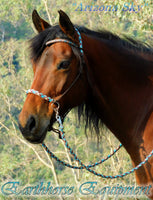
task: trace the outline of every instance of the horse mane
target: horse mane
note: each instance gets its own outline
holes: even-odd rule
[[[136,52],[142,52],[150,54],[153,54],[153,48],[147,44],[137,40],[135,40],[129,37],[124,35],[123,38],[120,37],[110,32],[105,30],[99,31],[95,31],[88,29],[84,27],[80,27],[76,25],[80,32],[94,37],[98,39],[105,40],[116,48],[116,47],[121,48],[121,47],[126,49],[133,50]],[[46,46],[46,42],[53,39],[58,38],[69,39],[62,31],[59,26],[58,24],[47,29],[40,33],[30,40],[31,56],[34,60],[34,61],[38,61],[37,60],[41,55]]]
[[[93,31],[83,27],[76,26],[79,30],[80,32],[96,38],[102,40],[104,40],[108,42],[108,44],[113,45],[114,48],[119,48],[119,49],[123,48],[128,50],[132,50],[135,52],[141,52],[149,54],[153,54],[153,48],[147,44],[143,43],[144,42],[137,41],[129,37],[125,36],[122,38],[108,31],[102,30],[104,31]],[[46,42],[50,40],[52,40],[56,38],[68,39],[70,40],[61,30],[58,24],[47,29],[40,33],[30,40],[31,56],[32,59],[36,62],[40,57],[46,47]],[[100,128],[103,123],[102,119],[98,116],[95,110],[92,97],[92,94],[90,98],[89,98],[82,104],[77,107],[79,121],[83,121],[79,119],[83,118],[84,123],[85,121],[85,129],[86,131],[89,126],[90,130],[95,130],[98,136],[100,132]],[[75,55],[79,56],[78,50],[76,50],[73,46],[72,48]]]
[[[108,43],[109,43],[116,48],[121,48],[121,47],[126,49],[133,50],[136,52],[141,52],[151,54],[153,54],[153,47],[152,47],[148,44],[141,41],[135,40],[132,38],[128,36],[124,35],[121,36],[123,36],[122,38],[115,34],[110,32],[110,31],[105,30],[99,31],[95,31],[88,29],[84,27],[80,27],[79,30],[81,32],[88,35],[96,38],[99,39],[108,41]]]

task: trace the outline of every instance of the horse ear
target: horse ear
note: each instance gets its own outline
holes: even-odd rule
[[[74,27],[74,26],[71,21],[67,14],[63,11],[61,10],[58,11],[60,16],[59,19],[59,24],[61,29],[68,37],[74,41],[78,40],[77,39],[77,33]]]
[[[33,23],[35,27],[38,32],[41,32],[46,29],[52,26],[40,17],[36,10],[33,10],[32,15],[32,17]]]

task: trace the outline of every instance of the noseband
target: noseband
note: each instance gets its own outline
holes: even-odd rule
[[[83,62],[83,54],[84,56],[83,47],[81,35],[77,28],[75,26],[75,29],[78,35],[79,42],[79,46],[71,41],[70,40],[62,39],[57,39],[51,40],[47,42],[46,41],[46,46],[48,46],[52,44],[61,42],[69,44],[71,46],[75,46],[73,47],[79,48],[80,51],[81,61],[82,62]],[[45,95],[36,90],[32,89],[28,89],[26,92],[27,95],[31,93],[32,94],[39,96],[44,99],[50,102],[58,104],[58,108],[59,106],[59,102],[58,102],[52,98]],[[82,68],[82,63],[81,63],[80,62],[80,67],[78,75],[76,77],[72,83],[60,96],[60,98],[58,98],[58,101],[73,87],[79,78],[81,74],[83,69]]]

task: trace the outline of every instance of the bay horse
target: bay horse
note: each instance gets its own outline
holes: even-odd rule
[[[38,15],[35,9],[32,15],[33,22],[38,34],[31,41],[31,57],[34,75],[34,79],[31,88],[53,98],[60,105],[59,112],[63,120],[66,115],[72,108],[77,107],[79,116],[83,116],[86,122],[86,126],[91,125],[99,130],[101,122],[107,126],[123,145],[131,158],[133,166],[135,166],[142,162],[153,149],[153,48],[146,44],[139,42],[127,37],[122,39],[118,36],[107,31],[95,32],[84,27],[74,26],[67,14],[60,10],[59,13],[59,25],[52,26]],[[31,143],[42,143],[48,131],[52,131],[55,120],[54,105],[34,94],[28,94],[19,117],[19,127],[24,137]],[[153,185],[153,157],[151,157],[148,162],[135,172],[137,183],[141,185]],[[149,197],[153,200],[153,188]],[[80,47],[80,37],[82,42]]]

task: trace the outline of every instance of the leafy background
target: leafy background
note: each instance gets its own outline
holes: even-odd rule
[[[58,23],[58,15],[57,11],[60,9],[64,10],[70,17],[73,23],[85,26],[91,29],[98,30],[106,29],[121,36],[125,34],[135,39],[140,40],[151,45],[153,44],[153,0],[127,0],[126,2],[122,0],[86,0],[82,1],[70,0],[8,0],[10,1],[0,0],[0,139],[0,188],[6,182],[15,180],[19,181],[23,187],[31,185],[36,185],[43,181],[45,185],[49,180],[54,187],[58,186],[68,185],[77,188],[83,183],[87,181],[98,181],[99,186],[103,187],[107,185],[114,186],[118,184],[125,185],[136,185],[134,174],[125,177],[117,180],[107,180],[96,177],[83,170],[79,171],[67,168],[58,164],[54,160],[50,159],[40,146],[27,143],[22,137],[18,128],[18,115],[22,108],[25,97],[25,90],[29,88],[33,77],[32,69],[29,57],[28,41],[36,34],[31,18],[32,9],[37,9],[40,15],[52,24]],[[85,163],[94,162],[109,154],[120,142],[109,132],[106,127],[101,127],[100,141],[98,146],[95,134],[88,130],[88,137],[85,136],[83,123],[79,126],[75,116],[75,111],[72,110],[66,118],[65,125],[66,136],[70,144],[78,155]],[[120,174],[132,168],[130,158],[123,148],[118,153],[103,165],[95,168],[99,172],[107,175]],[[46,142],[52,151],[62,159],[70,163],[76,164],[74,160],[70,157],[63,144],[54,133],[48,133]],[[78,189],[72,197],[61,196],[41,197],[3,196],[0,190],[0,199],[77,199],[101,199],[101,196],[79,196]],[[91,7],[85,7],[88,6],[97,6],[118,5],[118,11],[92,11]],[[122,10],[124,3],[129,3],[129,5],[143,5],[143,8],[138,12],[131,11],[123,12]],[[105,197],[105,199],[112,199],[115,197]],[[136,197],[130,197],[130,199],[136,199]],[[141,199],[147,199],[147,197],[141,197]]]

